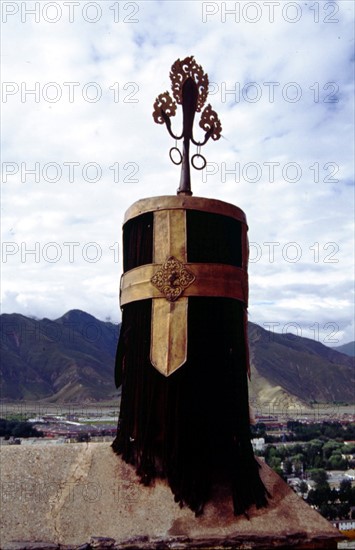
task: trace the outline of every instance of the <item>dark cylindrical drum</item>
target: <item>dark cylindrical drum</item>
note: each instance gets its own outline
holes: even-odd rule
[[[265,505],[265,488],[260,479],[250,440],[247,376],[248,368],[247,317],[248,286],[247,271],[248,254],[247,225],[244,213],[233,205],[216,200],[181,195],[158,197],[137,201],[126,213],[123,229],[123,256],[124,272],[121,282],[120,301],[123,312],[116,362],[116,384],[123,387],[118,432],[112,448],[128,462],[134,464],[144,484],[159,476],[166,477],[177,501],[188,505],[197,513],[202,512],[213,484],[222,482],[230,485],[236,515],[243,512],[252,504]]]

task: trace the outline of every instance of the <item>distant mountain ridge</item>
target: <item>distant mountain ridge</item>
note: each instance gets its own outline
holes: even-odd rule
[[[340,346],[334,347],[335,350],[353,357],[355,356],[355,341],[354,341],[347,343]]]
[[[114,362],[120,325],[102,321],[83,311],[71,310],[57,320],[34,319],[18,314],[1,314],[1,398],[11,400],[26,400],[30,401],[44,399],[51,402],[86,403],[115,398],[118,394],[114,384]],[[289,334],[272,333],[253,323],[249,323],[251,370],[250,396],[252,401],[271,402],[282,399],[305,403],[317,402],[322,403],[330,402],[355,403],[354,359],[347,355],[313,340]]]
[[[328,347],[314,340],[297,336],[291,333],[285,334],[272,333],[253,323],[249,323],[249,336],[251,360],[251,395],[255,394],[260,400],[260,394],[264,394],[264,400],[269,393],[269,400],[277,394],[276,389],[284,396],[289,396],[302,402],[309,403],[315,402],[322,403],[355,403],[355,382],[354,361],[352,357]]]
[[[50,320],[45,318],[41,320],[33,319],[17,314],[1,314],[1,321],[1,397],[14,400],[19,399],[33,400],[46,398],[52,401],[75,402],[92,402],[110,398],[117,394],[113,380],[114,359],[119,331],[119,326],[99,320],[83,311],[72,310],[56,320]]]

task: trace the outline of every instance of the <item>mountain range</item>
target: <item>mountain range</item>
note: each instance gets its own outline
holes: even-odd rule
[[[120,326],[107,321],[101,321],[84,311],[72,310],[56,320],[30,318],[19,314],[1,314],[1,399],[6,400],[45,400],[49,402],[86,403],[116,399],[118,394],[114,384],[114,369],[115,355]],[[345,350],[349,355],[313,340],[291,334],[272,333],[253,323],[249,323],[249,335],[251,366],[250,396],[252,401],[272,403],[281,399],[299,403],[355,403],[354,359],[351,355],[351,344]]]
[[[72,310],[56,320],[45,319],[39,320],[16,314],[1,314],[1,372],[2,376],[1,389],[1,397],[5,399],[18,400],[30,400],[44,399],[61,402],[92,402],[111,398],[117,394],[113,380],[114,360],[119,330],[119,326],[109,322],[103,322],[82,311]]]
[[[317,341],[289,333],[285,334],[272,333],[253,323],[249,323],[249,335],[251,370],[250,397],[258,402],[269,403],[277,402],[294,403],[342,403],[351,404],[355,403],[355,383],[354,358],[344,353],[328,347]]]
[[[355,341],[354,341],[338,346],[334,348],[335,350],[353,357],[355,356]]]

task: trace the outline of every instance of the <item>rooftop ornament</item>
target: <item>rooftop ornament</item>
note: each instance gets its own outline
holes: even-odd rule
[[[222,129],[218,116],[206,102],[208,94],[208,77],[191,56],[173,63],[170,72],[172,95],[167,91],[159,95],[154,104],[154,122],[165,125],[176,146],[170,149],[170,159],[181,167],[181,179],[177,194],[144,198],[135,203],[126,211],[123,228],[123,273],[120,286],[120,303],[122,310],[122,323],[116,355],[115,379],[117,387],[122,386],[122,398],[117,435],[112,445],[113,450],[135,468],[141,482],[147,486],[159,478],[166,479],[179,506],[187,505],[197,515],[202,514],[206,503],[213,500],[213,486],[225,487],[230,495],[234,515],[246,514],[253,504],[257,508],[267,506],[269,493],[260,476],[260,466],[254,456],[251,441],[248,394],[249,353],[247,336],[248,274],[248,254],[247,221],[244,212],[235,205],[214,199],[191,196],[190,167],[201,170],[207,163],[200,150],[210,138],[219,140]],[[180,135],[172,130],[171,117],[176,115],[178,105],[182,105],[182,130]],[[201,114],[199,121],[201,140],[195,139],[193,126],[196,112]],[[190,156],[190,142],[198,151]],[[178,140],[182,140],[182,147],[177,147]]]
[[[168,91],[161,94],[155,99],[153,117],[155,122],[159,124],[166,124],[169,133],[175,141],[175,146],[170,149],[169,154],[171,161],[177,165],[182,164],[180,182],[177,194],[192,195],[190,171],[190,140],[197,148],[197,152],[191,158],[191,165],[198,170],[204,169],[206,165],[206,159],[201,153],[201,147],[205,145],[211,137],[216,141],[221,137],[222,126],[217,114],[209,103],[202,112],[199,125],[205,132],[203,141],[195,141],[193,134],[193,125],[196,112],[201,112],[207,99],[209,81],[201,66],[197,64],[193,56],[189,56],[182,60],[175,61],[171,68],[170,76],[174,100]],[[183,129],[181,135],[176,135],[171,129],[171,117],[176,116],[177,104],[182,105],[183,113]],[[177,141],[183,140],[182,154],[177,145]]]

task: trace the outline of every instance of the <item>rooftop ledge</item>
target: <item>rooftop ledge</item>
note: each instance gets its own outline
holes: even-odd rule
[[[263,548],[337,548],[337,542],[344,538],[329,522],[312,509],[288,487],[286,483],[262,462],[261,477],[272,496],[266,509],[250,508],[249,517],[234,517],[231,499],[227,489],[218,487],[211,501],[207,504],[203,515],[197,518],[188,508],[178,508],[170,489],[163,480],[156,481],[153,487],[145,487],[140,484],[133,468],[122,461],[112,451],[109,443],[83,443],[48,446],[4,446],[0,449],[1,491],[0,545],[3,550],[73,548],[89,549],[94,548],[150,549],[155,548]]]

